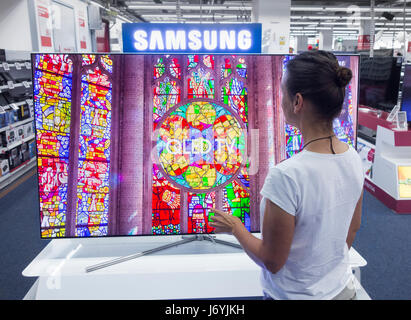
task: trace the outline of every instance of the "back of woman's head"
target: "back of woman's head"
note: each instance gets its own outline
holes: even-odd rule
[[[340,66],[337,59],[334,54],[324,51],[318,50],[304,52],[296,56],[286,64],[286,78],[285,87],[290,97],[294,97],[299,92],[304,99],[310,101],[315,108],[318,117],[325,122],[330,122],[341,113],[345,95],[345,88],[352,78],[352,73],[350,69]]]

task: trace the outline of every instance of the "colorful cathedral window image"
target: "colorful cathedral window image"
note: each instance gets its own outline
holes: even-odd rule
[[[73,190],[77,195],[75,202],[74,236],[107,236],[109,189],[110,137],[111,120],[112,86],[110,76],[114,68],[110,56],[78,55],[82,69],[75,71],[73,60],[69,55],[40,54],[35,57],[34,74],[34,100],[38,161],[39,184],[42,237],[47,238],[68,236],[67,224],[69,180],[77,177]],[[80,107],[78,118],[73,118],[72,110],[73,98],[73,82],[80,78],[80,93],[79,97]],[[69,166],[69,159],[75,152],[78,162],[77,171]],[[79,134],[73,133],[72,121],[80,123]]]
[[[261,198],[260,191],[269,168],[301,151],[304,142],[298,129],[286,124],[282,114],[280,89],[281,77],[291,56],[272,55],[164,54],[137,55],[111,54],[34,54],[32,59],[34,96],[33,101],[36,136],[41,238],[107,237],[122,235],[172,235],[213,233],[214,229],[209,224],[212,214],[210,209],[217,208],[239,218],[248,231],[260,232],[258,205]],[[356,77],[346,89],[343,111],[333,124],[335,134],[343,141],[354,146],[356,139],[357,88]],[[340,56],[339,60],[347,66],[358,63],[354,58]]]

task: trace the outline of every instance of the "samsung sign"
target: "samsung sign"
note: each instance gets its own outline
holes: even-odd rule
[[[256,23],[248,24],[182,24],[176,23],[172,24],[138,23],[126,23],[122,25],[123,47],[123,52],[168,53],[261,53],[261,24]]]

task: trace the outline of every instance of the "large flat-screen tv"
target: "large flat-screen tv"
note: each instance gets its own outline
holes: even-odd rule
[[[164,55],[122,54],[99,55],[89,54],[32,54],[32,62],[37,151],[38,157],[38,180],[41,238],[124,236],[212,233],[213,229],[208,222],[208,208],[217,207],[239,217],[249,231],[260,232],[259,192],[270,167],[300,151],[303,141],[297,129],[286,125],[282,114],[280,84],[286,63],[293,56],[281,55]],[[356,147],[358,56],[338,56],[339,63],[352,69],[354,76],[347,89],[342,114],[333,124],[338,138]]]
[[[369,107],[386,111],[391,111],[393,107],[397,104],[400,82],[402,61],[402,57],[382,56],[376,56],[372,58],[368,56],[361,56],[360,63],[360,69],[359,76],[360,80],[359,101],[360,105],[368,106]]]
[[[405,65],[404,68],[404,73],[402,86],[401,107],[401,111],[406,111],[407,113],[407,118],[408,122],[411,122],[411,65]]]

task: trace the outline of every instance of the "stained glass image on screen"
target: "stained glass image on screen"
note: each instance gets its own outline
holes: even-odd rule
[[[266,175],[270,167],[300,151],[303,141],[297,129],[287,125],[281,111],[281,94],[280,87],[283,70],[291,56],[281,55],[163,55],[33,54],[32,59],[39,188],[40,229],[42,238],[56,238],[201,234],[214,232],[210,224],[210,208],[218,208],[239,218],[250,232],[260,232],[259,203],[261,199],[260,192]],[[356,124],[358,67],[357,57],[343,56],[338,60],[353,70],[354,77],[347,90],[343,114],[334,123],[335,132],[342,141],[355,145]]]
[[[333,121],[333,127],[335,135],[342,141],[355,148],[356,146],[356,129],[357,105],[357,73],[353,71],[353,78],[346,88],[345,97],[341,114]],[[304,144],[302,136],[298,129],[287,124],[285,125],[286,145],[286,154],[288,158],[301,151]],[[340,65],[349,68],[354,71],[356,71],[358,67],[358,56],[336,56]],[[283,72],[285,70],[287,61],[293,58],[291,56],[284,60]]]

